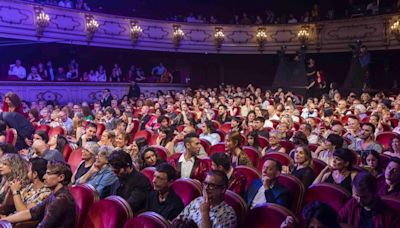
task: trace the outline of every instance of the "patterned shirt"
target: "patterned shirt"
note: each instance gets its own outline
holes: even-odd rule
[[[33,184],[30,184],[21,190],[21,198],[23,202],[25,205],[34,204],[38,204],[43,201],[51,194],[51,190],[48,188],[44,186],[36,190],[33,188]]]
[[[213,228],[228,228],[237,227],[237,220],[235,212],[232,208],[224,202],[223,202],[216,206],[211,208],[209,214],[211,223]],[[185,208],[182,213],[177,217],[184,220],[193,220],[200,228],[202,227],[202,223],[200,210],[200,206],[203,200],[203,197],[199,197],[194,200],[187,206]]]

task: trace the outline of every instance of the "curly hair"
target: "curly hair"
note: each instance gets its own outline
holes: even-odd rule
[[[0,163],[5,164],[10,167],[10,173],[5,175],[4,176],[7,181],[17,180],[15,179],[21,180],[22,185],[24,186],[29,183],[28,172],[28,162],[23,159],[20,155],[16,154],[12,154],[8,153],[10,154],[4,154],[2,158],[0,159]]]
[[[5,98],[9,98],[9,99],[11,103],[14,107],[19,107],[17,106],[21,105],[21,101],[17,94],[16,94],[12,92],[8,92],[5,96]]]

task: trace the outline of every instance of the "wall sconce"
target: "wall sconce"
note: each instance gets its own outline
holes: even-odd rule
[[[223,41],[224,43],[225,34],[223,32],[223,28],[221,27],[215,27],[215,30],[214,39],[217,50],[220,50],[222,46]]]
[[[391,33],[399,42],[400,40],[400,20],[398,20],[392,24],[390,28]]]
[[[142,29],[137,23],[137,21],[131,21],[130,26],[131,24],[130,34],[132,42],[132,44],[136,44],[138,40],[142,33]]]
[[[256,41],[260,50],[263,50],[265,44],[267,40],[267,36],[266,29],[267,28],[261,27],[259,28],[258,28],[256,36]]]
[[[176,47],[174,48],[178,48],[180,46],[180,42],[184,39],[185,34],[181,28],[181,26],[179,25],[173,25],[173,38],[172,36],[174,46]]]
[[[50,22],[50,18],[48,14],[45,13],[41,7],[35,7],[34,9],[36,17],[36,32],[39,37],[43,36],[44,31],[46,27],[48,27]]]
[[[87,15],[85,16],[86,20],[86,27],[87,39],[88,41],[92,41],[93,38],[95,33],[97,32],[99,26],[98,22],[94,19],[92,15]]]
[[[301,30],[298,32],[297,36],[298,40],[303,44],[301,45],[305,45],[307,41],[308,41],[310,37],[309,28],[306,26],[302,26]]]

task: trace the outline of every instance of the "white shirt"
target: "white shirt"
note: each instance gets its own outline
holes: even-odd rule
[[[266,203],[265,192],[266,189],[265,189],[263,185],[259,188],[259,189],[252,202],[252,204],[250,208],[251,209],[253,209],[255,206]]]
[[[216,133],[208,134],[207,135],[203,133],[199,136],[200,139],[204,139],[208,141],[209,143],[210,141],[211,146],[212,146],[220,142],[221,140],[220,135]]]
[[[18,77],[20,79],[25,79],[26,75],[26,71],[24,67],[22,66],[17,67],[15,64],[11,64],[13,65],[10,65],[10,68],[8,72],[9,75],[13,75]]]
[[[27,78],[27,80],[34,81],[42,81],[43,80],[39,74],[34,74],[36,75],[32,74],[29,74]]]
[[[181,163],[181,178],[190,178],[191,173],[194,165],[195,159],[196,158],[192,157],[188,160],[187,161],[184,157],[184,154],[182,154],[179,159],[179,163]]]

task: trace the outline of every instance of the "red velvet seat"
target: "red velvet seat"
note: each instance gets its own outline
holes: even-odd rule
[[[274,130],[275,128],[276,130],[277,125],[278,126],[280,122],[279,120],[273,120],[275,119],[269,121],[271,121],[272,122]]]
[[[218,129],[218,131],[217,129],[215,133],[219,134],[220,138],[220,142],[224,142],[225,140],[226,135],[225,132],[222,131]]]
[[[154,212],[144,212],[140,214],[133,218],[128,220],[125,225],[124,228],[167,228],[171,227],[171,224],[165,218],[158,214]]]
[[[210,147],[208,155],[210,156],[215,153],[220,152],[224,152],[224,154],[226,150],[225,147],[225,143],[221,142],[223,143],[219,143],[214,145]]]
[[[302,201],[304,196],[305,188],[303,184],[299,179],[292,175],[282,174],[278,177],[278,179],[279,183],[283,185],[289,191],[291,196],[292,196],[292,200],[291,211],[297,214],[301,211]]]
[[[146,130],[140,130],[142,131],[138,131],[133,138],[132,142],[137,139],[142,137],[145,138],[145,139],[147,143],[150,139],[152,134],[150,131]]]
[[[86,217],[90,208],[93,204],[94,203],[99,200],[99,196],[95,189],[94,190],[93,186],[86,184],[82,184],[84,185],[79,185],[71,187],[69,189],[71,193],[74,198],[77,209],[76,228],[80,228],[83,227]]]
[[[267,159],[268,158],[272,158],[280,162],[282,166],[289,166],[293,164],[293,160],[288,154],[279,152],[270,152],[272,153],[268,153],[262,157],[259,163],[258,168],[259,171],[262,172],[262,168],[264,164]]]
[[[184,128],[184,125],[180,125],[176,127],[176,129],[178,132],[182,132]]]
[[[154,167],[147,167],[143,169],[140,172],[146,176],[150,182],[153,187],[153,182],[154,174],[156,170],[156,168]]]
[[[149,145],[155,145],[158,143],[156,141],[159,135],[157,134],[153,134],[150,138],[148,142]]]
[[[50,133],[49,132],[51,128],[49,125],[38,125],[35,130],[39,130],[46,131],[46,133]]]
[[[347,125],[349,117],[350,116],[346,115],[341,118],[341,122],[345,125]]]
[[[260,136],[258,136],[258,140],[261,148],[265,148],[265,147],[269,146],[269,142],[267,138]]]
[[[159,156],[163,161],[167,161],[167,149],[165,147],[154,145],[152,145],[151,148],[154,148],[157,152]]]
[[[255,169],[247,166],[238,166],[234,168],[236,169],[235,170],[246,177],[247,182],[246,183],[245,190],[246,192],[249,188],[254,179],[260,179],[261,177],[260,173]]]
[[[391,156],[384,154],[379,154],[381,162],[382,167],[387,168],[385,167],[389,164],[391,157]]]
[[[371,117],[368,116],[364,117],[361,121],[361,123],[368,123],[370,118]]]
[[[301,124],[297,122],[293,122],[293,126],[296,132],[297,130],[298,132],[300,125]]]
[[[246,203],[242,197],[234,192],[229,190],[226,190],[224,198],[226,203],[234,209],[237,217],[237,222],[239,225],[239,227],[241,227],[245,224],[243,224],[247,211],[247,207],[248,208]]]
[[[214,120],[212,120],[213,125],[215,129],[220,129],[221,125],[218,121]]]
[[[86,228],[102,228],[119,227],[123,227],[127,220],[133,217],[132,211],[128,203],[122,198],[118,196],[111,196],[104,199],[95,202],[89,210],[84,226]]]
[[[58,127],[51,128],[48,133],[49,138],[50,138],[55,135],[65,135],[65,133],[66,133],[64,128],[60,126],[56,126]]]
[[[231,130],[231,124],[229,121],[228,123],[224,123],[218,128],[226,134]]]
[[[96,137],[99,139],[101,139],[101,136],[104,131],[106,128],[106,126],[105,125],[101,123],[97,123],[96,126],[97,126]]]
[[[282,206],[274,204],[265,204],[254,208],[248,212],[245,221],[246,227],[257,228],[264,228],[268,227],[275,228],[279,228],[282,223],[286,218],[287,216],[291,216],[295,219],[295,223],[298,224],[298,221],[296,217],[293,212]]]
[[[387,206],[393,210],[391,211],[395,211],[396,213],[396,214],[400,215],[400,199],[397,198],[384,196],[383,198],[382,196],[382,199]]]
[[[390,121],[392,126],[397,127],[399,122],[399,119],[395,118],[391,118]]]
[[[208,140],[204,139],[200,139],[200,142],[204,149],[207,154],[209,153],[211,146],[210,142]]]
[[[281,142],[280,140],[280,145],[284,148],[285,148],[287,154],[289,154],[294,148],[294,144],[291,142],[286,140],[282,140]]]
[[[173,182],[172,186],[171,186],[174,191],[181,199],[184,205],[185,206],[186,206],[193,200],[198,197],[202,195],[202,188],[200,182],[196,180],[187,178],[179,178]]]
[[[384,151],[388,150],[390,148],[390,144],[393,138],[397,138],[396,137],[400,139],[400,136],[397,134],[393,132],[381,132],[383,133],[379,133],[376,137],[376,141],[384,147]]]
[[[334,184],[328,183],[318,183],[320,184],[315,184],[310,186],[306,191],[303,200],[303,206],[304,206],[314,201],[320,201],[329,205],[337,211],[339,211],[347,202],[350,199],[351,195],[344,189]]]
[[[67,161],[68,161],[69,158],[71,153],[72,153],[72,149],[69,144],[66,144],[63,151],[63,156],[66,162]]]
[[[309,144],[309,149],[313,152],[315,152],[319,145],[317,144]]]
[[[11,128],[7,129],[6,128],[6,133],[5,142],[7,143],[15,146],[17,138],[17,131],[15,129]]]
[[[73,150],[68,159],[68,163],[70,166],[73,173],[74,173],[76,169],[77,169],[79,164],[82,160],[82,148],[77,148],[79,149]]]
[[[314,172],[314,175],[317,177],[320,173],[327,165],[325,162],[319,159],[315,158],[313,158],[312,161],[312,168]]]
[[[249,146],[245,146],[244,145],[243,150],[249,158],[253,165],[253,167],[257,167],[260,159],[259,153],[256,148]]]

